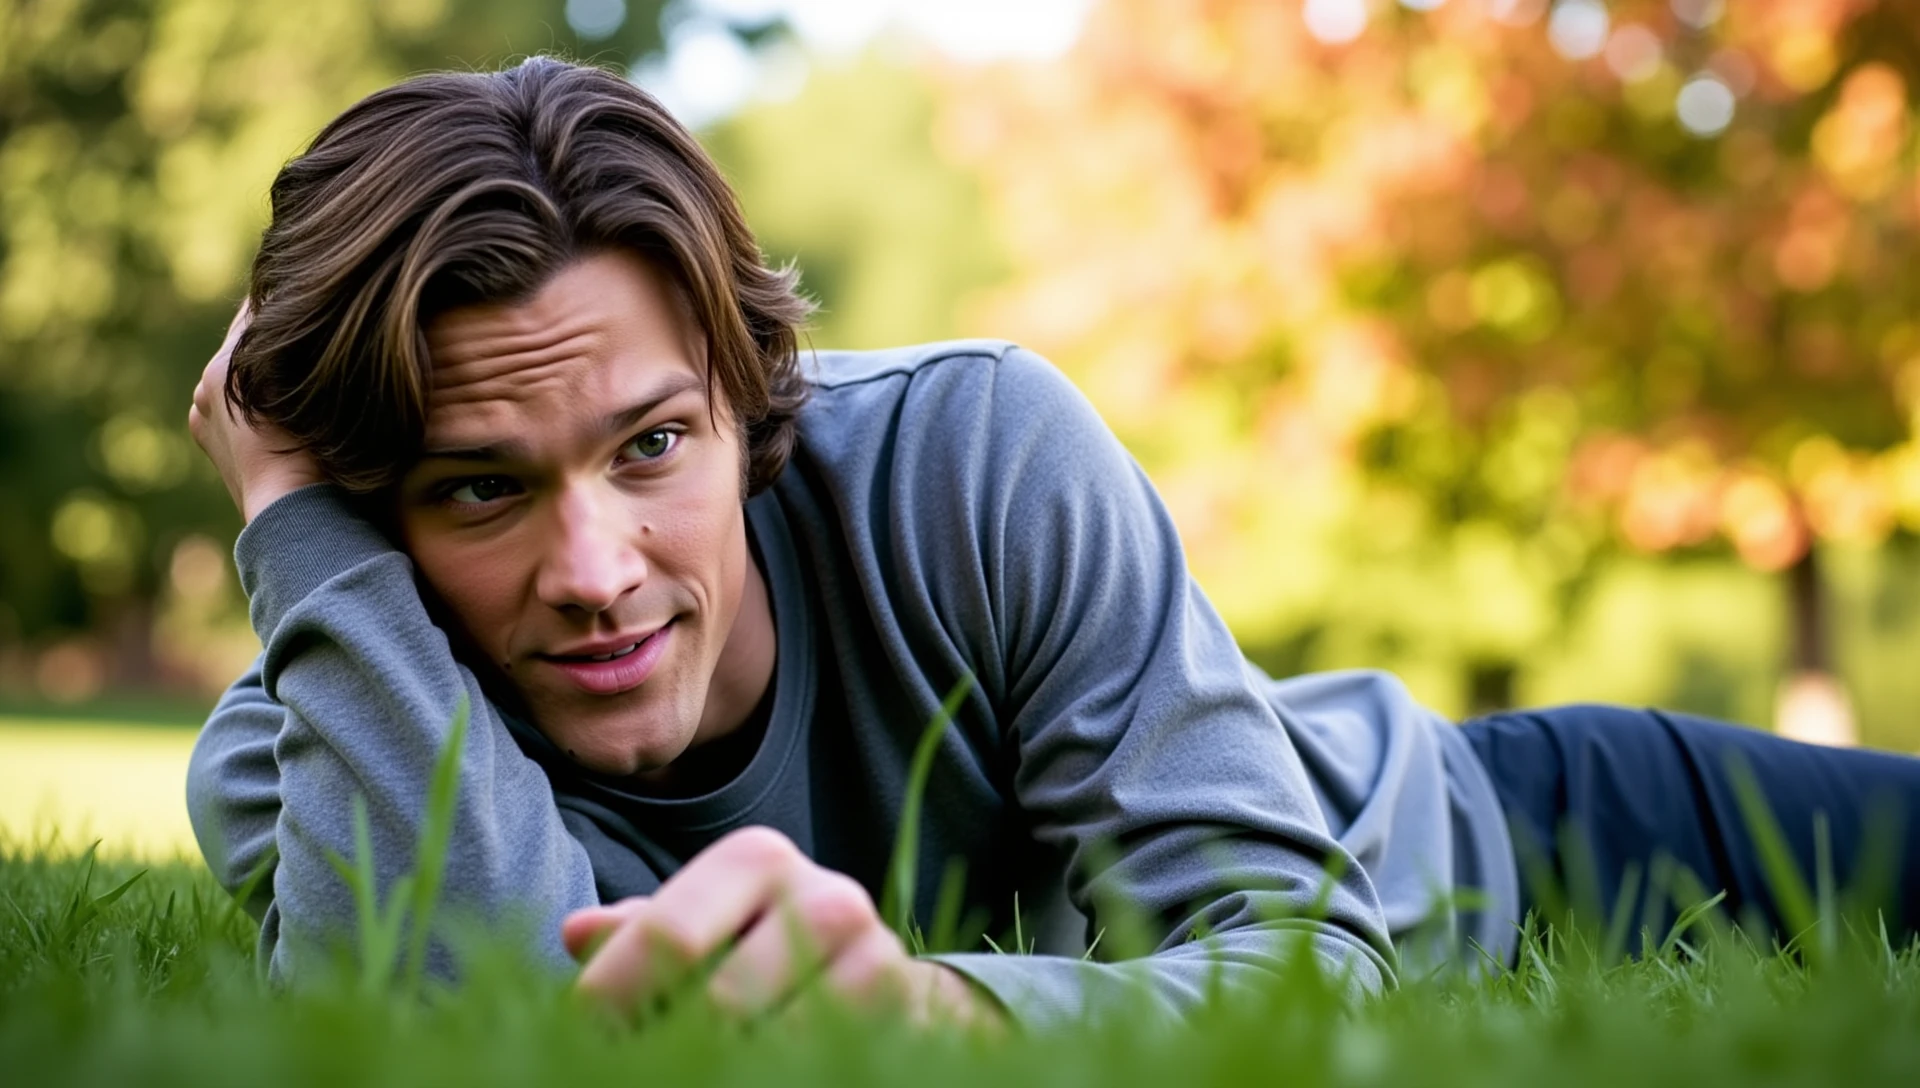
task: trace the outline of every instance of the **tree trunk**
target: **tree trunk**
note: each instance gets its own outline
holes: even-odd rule
[[[1775,696],[1775,730],[1784,737],[1814,743],[1848,746],[1858,743],[1853,706],[1843,683],[1833,668],[1827,610],[1827,596],[1815,549],[1812,545],[1786,573],[1789,609],[1790,639],[1788,668]]]
[[[1514,662],[1506,660],[1481,660],[1470,664],[1467,671],[1468,703],[1469,718],[1508,710],[1514,706],[1514,683],[1517,669]]]

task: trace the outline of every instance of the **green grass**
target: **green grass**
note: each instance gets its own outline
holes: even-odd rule
[[[0,1081],[11,1084],[334,1084],[709,1083],[1159,1085],[1221,1083],[1392,1085],[1913,1084],[1920,1075],[1920,961],[1857,935],[1837,933],[1814,969],[1805,958],[1758,951],[1730,937],[1607,965],[1586,942],[1530,937],[1519,969],[1484,981],[1420,980],[1354,1011],[1306,966],[1262,993],[1214,1003],[1183,1025],[1152,1024],[1127,1008],[1063,1034],[990,1036],[921,1030],[804,1001],[779,1018],[746,1025],[724,1022],[689,1000],[635,1027],[573,1001],[565,981],[483,954],[459,991],[365,990],[355,978],[281,993],[261,981],[252,956],[253,925],[196,865],[141,868],[0,845]]]
[[[802,994],[777,1016],[745,1024],[722,1018],[691,993],[627,1019],[577,1000],[567,978],[526,965],[502,936],[452,938],[465,951],[465,978],[456,990],[424,980],[421,968],[432,921],[453,807],[453,772],[466,721],[457,713],[432,784],[414,872],[393,889],[375,890],[368,838],[334,865],[360,902],[359,926],[337,973],[285,991],[266,982],[253,953],[257,930],[200,865],[175,861],[144,868],[44,841],[22,847],[0,833],[0,1084],[194,1085],[631,1083],[1125,1085],[1278,1083],[1307,1086],[1491,1085],[1912,1084],[1920,1081],[1920,948],[1895,953],[1872,925],[1840,923],[1846,902],[1823,872],[1809,886],[1793,871],[1758,793],[1742,800],[1801,937],[1786,951],[1756,948],[1723,923],[1704,894],[1671,933],[1630,934],[1624,920],[1638,888],[1637,874],[1608,924],[1556,933],[1527,927],[1515,968],[1408,978],[1400,988],[1356,1008],[1307,955],[1254,993],[1217,994],[1181,1023],[1124,999],[1071,1029],[1045,1034],[919,1030],[884,1014],[851,1012],[821,994]],[[966,687],[959,685],[916,747],[885,913],[912,946],[938,946],[952,919],[935,918],[929,941],[910,912],[919,809],[935,743]],[[1662,890],[1671,874],[1648,876]]]

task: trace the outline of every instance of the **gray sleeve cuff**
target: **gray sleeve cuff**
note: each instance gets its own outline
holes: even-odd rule
[[[1014,1023],[1026,1030],[1040,1032],[1081,1025],[1109,1014],[1150,1013],[1156,1021],[1177,1022],[1221,992],[1246,992],[1278,982],[1282,961],[1272,957],[1270,942],[1243,938],[1212,949],[1189,946],[1137,959],[1108,963],[1062,956],[985,953],[942,954],[925,957],[963,975],[998,1000]],[[1323,938],[1311,946],[1327,976],[1345,985],[1344,999],[1355,1005],[1381,993],[1388,982],[1363,949]]]
[[[246,526],[236,542],[235,559],[243,590],[248,596],[252,625],[263,644],[269,644],[283,617],[324,582],[369,560],[397,552],[392,543],[353,509],[344,490],[332,484],[316,484],[296,490],[270,504]]]

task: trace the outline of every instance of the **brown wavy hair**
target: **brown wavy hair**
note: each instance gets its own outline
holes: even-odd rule
[[[812,311],[791,268],[770,268],[721,173],[693,137],[651,96],[613,73],[538,56],[503,72],[427,74],[374,93],[345,111],[279,173],[271,189],[271,220],[251,270],[252,322],[233,351],[225,396],[251,421],[277,424],[314,455],[330,478],[351,491],[370,494],[395,483],[420,454],[432,377],[424,330],[437,314],[463,305],[528,301],[565,264],[596,251],[619,249],[639,254],[665,271],[707,337],[709,394],[717,381],[744,430],[746,493],[758,493],[777,477],[793,450],[796,416],[809,391],[795,352],[797,330]]]

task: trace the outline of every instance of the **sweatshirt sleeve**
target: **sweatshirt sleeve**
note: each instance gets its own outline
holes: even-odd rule
[[[203,850],[223,884],[233,889],[277,846],[278,861],[252,908],[262,913],[261,954],[275,978],[297,978],[356,922],[353,897],[327,857],[354,858],[354,797],[364,798],[381,901],[412,867],[434,767],[460,703],[470,706],[470,727],[458,762],[457,799],[437,917],[532,927],[539,958],[557,966],[567,963],[558,928],[566,912],[597,902],[588,855],[564,827],[546,775],[524,755],[424,607],[407,558],[349,508],[341,491],[321,484],[294,492],[263,511],[240,536],[235,555],[263,650],[259,665],[222,698],[197,745],[188,777],[189,807]],[[431,966],[440,975],[452,969],[438,945]]]
[[[256,869],[274,856],[275,830],[281,809],[279,772],[273,751],[287,712],[266,693],[258,659],[221,697],[198,736],[189,763],[186,788],[189,818],[204,858],[220,885],[237,896]],[[245,908],[259,920],[272,901],[271,883],[261,880]]]
[[[1091,960],[1041,955],[964,954],[939,958],[994,993],[1021,1022],[1038,1027],[1080,1018],[1124,992],[1143,993],[1173,1016],[1189,1010],[1215,986],[1240,989],[1272,976],[1295,946],[1309,949],[1357,992],[1376,992],[1394,981],[1394,954],[1381,906],[1367,876],[1330,833],[1297,750],[1248,670],[1232,634],[1189,575],[1174,524],[1144,474],[1077,390],[1046,362],[1016,348],[989,367],[948,368],[991,376],[982,406],[946,403],[942,416],[991,421],[945,457],[946,494],[958,496],[953,537],[968,535],[978,557],[928,565],[930,569],[980,565],[966,580],[981,585],[993,617],[993,643],[974,652],[996,658],[1002,720],[1018,753],[1013,792],[1034,837],[1069,858],[1068,894],[1095,934],[1110,929]],[[1124,949],[1123,929],[1145,955],[1130,962],[1105,961]]]

